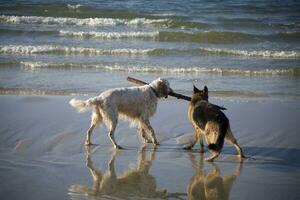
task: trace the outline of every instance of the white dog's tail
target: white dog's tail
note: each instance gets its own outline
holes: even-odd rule
[[[85,112],[95,103],[96,99],[95,98],[91,98],[87,100],[86,101],[74,99],[71,99],[69,102],[70,105],[75,108],[80,112]]]

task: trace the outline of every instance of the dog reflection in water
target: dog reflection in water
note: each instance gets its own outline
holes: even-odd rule
[[[242,167],[242,162],[238,162],[236,167],[233,172],[228,175],[222,176],[219,168],[216,164],[212,163],[210,164],[212,168],[207,174],[203,167],[203,157],[201,157],[200,163],[198,166],[197,162],[192,154],[190,154],[190,158],[195,169],[196,173],[190,180],[188,187],[187,186],[188,199],[193,200],[225,200],[229,199],[231,187],[238,176],[240,175]]]
[[[71,195],[80,195],[97,196],[99,197],[104,196],[108,196],[120,198],[130,197],[147,198],[165,198],[167,193],[165,190],[159,191],[156,190],[156,182],[155,178],[151,175],[149,173],[152,163],[155,157],[155,149],[151,150],[151,152],[146,153],[145,146],[141,148],[139,152],[137,165],[136,169],[131,169],[126,172],[121,176],[117,177],[115,170],[115,160],[117,156],[117,151],[114,151],[110,160],[108,164],[108,168],[103,175],[96,167],[95,169],[90,153],[90,148],[88,145],[86,148],[86,164],[90,171],[93,179],[93,187],[84,186],[80,185],[71,185],[69,189]],[[150,154],[150,159],[146,160],[147,155],[145,154]]]

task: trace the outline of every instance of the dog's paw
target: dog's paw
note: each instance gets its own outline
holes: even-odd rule
[[[243,154],[238,154],[238,157],[242,159],[247,157]]]
[[[156,142],[154,142],[153,145],[156,146],[160,145],[160,143]]]
[[[152,142],[152,141],[148,139],[144,139],[144,143],[147,144],[153,143]]]
[[[183,149],[186,150],[191,150],[193,146],[184,146]]]
[[[156,140],[154,140],[152,141],[153,145],[160,145],[158,141]]]
[[[121,150],[124,149],[124,148],[118,145],[117,146],[116,144],[115,149]]]
[[[88,146],[93,145],[90,141],[85,141],[85,146]]]

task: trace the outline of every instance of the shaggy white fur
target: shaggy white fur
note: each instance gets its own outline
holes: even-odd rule
[[[93,109],[91,125],[87,132],[85,144],[90,146],[91,142],[90,138],[93,130],[99,123],[104,122],[109,132],[108,134],[115,148],[122,148],[115,142],[114,135],[119,116],[138,126],[138,130],[145,142],[151,142],[157,145],[158,143],[153,128],[151,127],[149,119],[154,115],[157,107],[157,98],[167,98],[169,93],[173,90],[169,86],[169,81],[159,78],[147,85],[136,87],[120,88],[107,90],[96,97],[91,98],[85,101],[73,99],[69,102],[73,107],[77,108],[79,112],[85,112],[89,107]],[[151,139],[147,136],[147,132],[150,132]]]

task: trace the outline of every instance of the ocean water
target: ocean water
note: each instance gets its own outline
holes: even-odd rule
[[[257,100],[257,99],[299,101],[300,94],[300,2],[287,0],[283,1],[190,1],[186,0],[166,1],[87,1],[83,0],[77,1],[41,1],[30,0],[26,1],[0,1],[0,94],[95,95],[106,89],[132,85],[126,81],[126,76],[132,76],[148,82],[158,77],[168,78],[174,90],[187,95],[191,94],[193,84],[199,87],[208,86],[211,98]]]

